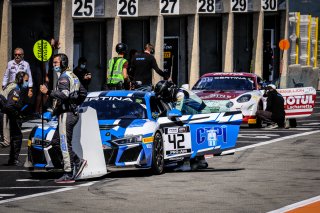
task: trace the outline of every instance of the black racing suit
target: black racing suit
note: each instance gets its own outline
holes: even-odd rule
[[[68,71],[69,75],[68,76],[66,72],[62,73],[58,80],[56,87],[56,90],[50,93],[50,97],[55,100],[54,113],[58,118],[58,126],[53,136],[52,143],[54,149],[58,149],[59,144],[63,159],[64,172],[72,173],[74,167],[74,163],[78,163],[79,159],[72,149],[72,141],[73,129],[77,122],[79,118],[77,111],[78,106],[83,102],[87,94],[86,90],[80,82],[78,78],[70,71]],[[76,89],[74,89],[74,84],[79,84]]]
[[[135,81],[141,81],[143,85],[151,85],[152,83],[152,69],[153,69],[161,76],[166,80],[170,77],[170,73],[165,72],[160,69],[159,68],[155,59],[153,55],[152,55],[148,53],[144,52],[142,53],[138,53],[133,56],[131,63],[131,71]]]
[[[276,122],[277,123],[279,127],[284,127],[285,118],[284,101],[282,95],[275,90],[274,90],[267,92],[267,102],[266,111],[268,111],[272,113],[271,117],[272,121]]]
[[[9,164],[13,163],[18,160],[21,148],[23,135],[21,131],[22,121],[20,118],[22,117],[22,112],[21,112],[25,105],[24,101],[22,100],[25,100],[27,96],[28,89],[19,89],[21,88],[17,86],[11,90],[8,94],[7,101],[3,108],[3,110],[7,115],[9,119],[10,133],[10,145],[11,145],[8,164],[9,162]]]

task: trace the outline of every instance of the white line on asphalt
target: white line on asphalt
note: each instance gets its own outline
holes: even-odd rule
[[[0,154],[0,156],[8,156],[10,154]],[[28,154],[19,154],[22,156],[26,156]]]
[[[0,170],[0,172],[27,172],[27,170]]]
[[[275,139],[268,141],[263,142],[256,144],[246,146],[238,148],[235,149],[236,152],[241,151],[242,151],[253,148],[261,146],[266,145],[273,143],[278,142],[285,140],[294,138],[302,136],[309,135],[317,133],[320,133],[320,130],[315,130],[317,131],[312,131],[298,134],[287,136]]]
[[[20,200],[42,196],[48,195],[71,190],[76,189],[80,187],[89,186],[99,181],[92,181],[87,183],[86,183],[75,186],[65,186],[64,188],[58,189],[52,191],[39,193],[34,194],[20,197],[13,198],[0,201],[0,204],[7,203]],[[31,187],[25,187],[28,188],[33,188]],[[56,186],[54,187],[58,187],[60,186]],[[51,187],[47,187],[45,188],[49,188]],[[12,186],[11,188],[13,188]]]
[[[15,196],[15,194],[0,194],[1,197],[11,196]]]
[[[40,193],[24,196],[8,199],[0,201],[0,204],[6,203],[14,201],[22,200],[26,199],[31,198],[42,196],[56,193],[67,191],[74,189],[75,188],[61,188],[63,189],[52,190],[54,191]]]
[[[74,188],[74,186],[30,186],[28,187],[0,187],[0,189],[42,189],[57,188]]]
[[[37,182],[41,180],[33,179],[16,179],[17,182]]]
[[[305,200],[299,202],[286,206],[279,209],[268,212],[269,213],[280,213],[285,212],[301,207],[314,203],[320,201],[320,196],[318,196]]]

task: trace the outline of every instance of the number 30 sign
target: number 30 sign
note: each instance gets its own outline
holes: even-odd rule
[[[72,0],[72,17],[83,18],[90,17],[94,17],[94,10],[95,6],[94,4],[95,0]]]

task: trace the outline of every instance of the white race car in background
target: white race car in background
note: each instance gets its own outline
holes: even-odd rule
[[[237,111],[241,111],[243,115],[243,123],[247,124],[251,127],[261,127],[261,121],[256,116],[257,110],[266,108],[266,98],[263,97],[264,91],[259,89],[259,84],[263,80],[255,74],[249,73],[207,73],[201,77],[192,89],[214,112]],[[286,118],[290,118],[305,117],[311,115],[314,106],[316,95],[316,90],[311,87],[304,87],[300,88],[278,89],[277,91],[282,94],[285,100],[285,104]]]

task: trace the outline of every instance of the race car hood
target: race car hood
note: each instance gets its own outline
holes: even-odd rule
[[[239,91],[235,90],[216,90],[218,91],[210,90],[199,90],[195,91],[194,91],[201,99],[206,100],[228,100],[233,99],[247,92],[250,92],[247,90],[243,90]]]
[[[152,121],[148,119],[119,119],[117,120],[100,120],[99,123],[100,132],[102,139],[103,143],[106,142],[117,139],[140,135],[144,137],[151,136],[156,126],[156,122]]]

